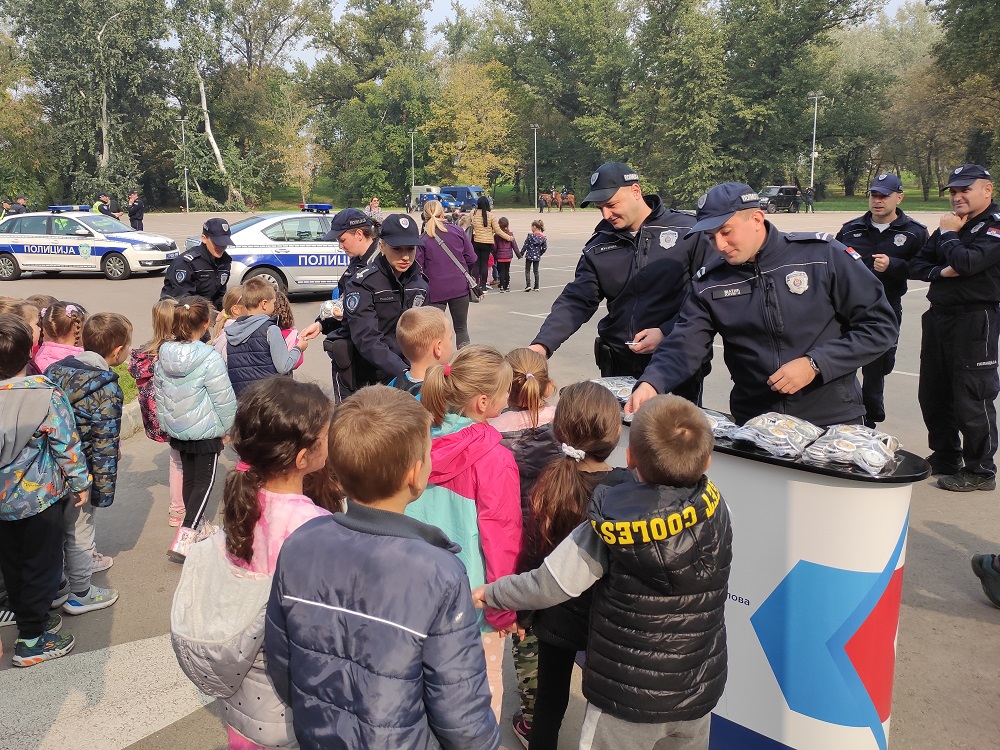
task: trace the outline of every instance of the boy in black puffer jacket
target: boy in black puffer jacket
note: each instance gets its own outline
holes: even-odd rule
[[[710,714],[724,691],[728,669],[724,612],[732,554],[729,513],[718,489],[704,474],[710,463],[713,440],[707,420],[696,406],[677,396],[659,396],[647,402],[634,416],[626,460],[639,479],[596,490],[589,509],[590,523],[581,524],[534,572],[503,578],[474,592],[476,603],[507,609],[544,609],[576,597],[599,581],[594,591],[583,691],[588,702],[580,746],[595,749],[627,748],[667,750],[703,750],[708,747]]]

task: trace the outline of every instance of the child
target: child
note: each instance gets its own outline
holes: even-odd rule
[[[41,331],[40,326],[40,309],[30,301],[3,297],[0,301],[0,314],[12,314],[22,319],[32,329],[32,346],[31,355],[34,356],[40,344]]]
[[[228,289],[223,298],[223,311],[216,317],[216,321],[211,334],[211,342],[225,363],[227,355],[227,339],[224,333],[225,328],[229,327],[236,318],[246,315],[246,309],[242,303],[242,285],[237,285]]]
[[[48,366],[59,360],[82,352],[81,340],[83,323],[86,317],[86,311],[82,306],[73,303],[59,302],[41,311],[42,342],[31,361],[37,373],[44,373]]]
[[[405,508],[423,493],[431,467],[428,413],[411,397],[397,389],[377,385],[361,389],[336,408],[329,447],[348,498],[346,512],[320,518],[301,527],[285,541],[275,572],[265,631],[266,668],[278,694],[291,705],[296,738],[303,748],[497,748],[500,738],[489,697],[476,614],[469,604],[469,583],[453,542],[438,529],[402,515]]]
[[[540,219],[531,223],[532,232],[525,239],[517,255],[525,258],[525,275],[526,283],[525,292],[531,291],[530,275],[532,268],[534,271],[534,290],[539,292],[539,263],[541,256],[547,251],[547,241],[544,235],[544,222]]]
[[[257,576],[272,577],[281,547],[292,532],[314,518],[331,515],[303,494],[303,477],[323,469],[327,460],[332,404],[317,385],[272,377],[249,386],[238,405],[231,441],[241,460],[227,477],[223,500],[226,550],[229,564]],[[226,614],[215,608],[200,614],[217,632],[254,642],[252,648],[239,651],[238,657],[225,647],[190,643],[174,632],[173,643],[180,662],[192,668],[199,681],[207,676],[226,681],[236,691],[222,700],[222,715],[227,724],[230,750],[248,750],[294,746],[291,712],[273,690],[265,672],[263,647],[264,610],[250,624],[245,621],[227,621]],[[220,635],[215,642],[229,640]]]
[[[505,239],[497,234],[494,239],[494,255],[496,262],[496,269],[499,281],[499,292],[509,292],[510,278],[510,267],[517,244],[509,228],[509,223],[507,217],[501,217],[498,221],[500,228],[506,233],[510,235],[510,239]]]
[[[561,393],[552,427],[555,443],[560,448],[558,456],[545,467],[533,489],[530,513],[526,522],[523,549],[519,564],[522,571],[537,569],[548,553],[586,519],[588,504],[597,485],[613,486],[632,479],[631,473],[625,468],[612,469],[606,462],[618,444],[621,431],[621,407],[612,392],[596,383],[586,381],[568,386]],[[589,591],[574,600],[534,613],[531,630],[537,640],[537,685],[532,720],[514,730],[525,739],[530,738],[530,750],[556,750],[561,723],[569,701],[571,673],[577,652],[586,649],[591,596]]]
[[[142,347],[132,350],[127,372],[135,379],[138,391],[138,400],[147,438],[162,443],[169,443],[171,437],[161,428],[156,410],[155,393],[153,385],[154,367],[162,344],[172,339],[173,316],[177,301],[169,297],[156,302],[152,309],[153,338]],[[182,491],[182,474],[180,454],[172,447],[169,452],[169,477],[170,503],[168,511],[168,524],[172,527],[179,526],[185,514]]]
[[[458,352],[450,365],[434,365],[427,370],[420,401],[432,416],[432,470],[427,491],[406,509],[406,515],[438,527],[463,548],[459,554],[473,587],[514,572],[520,547],[522,524],[519,499],[519,475],[512,453],[501,445],[501,434],[487,422],[500,413],[508,401],[512,377],[511,367],[496,348],[471,344]],[[480,622],[494,713],[499,719],[503,691],[502,668],[504,636],[515,627],[515,612],[489,610]]]
[[[724,611],[732,555],[730,517],[718,489],[704,474],[710,464],[713,440],[707,420],[697,407],[679,396],[663,395],[647,401],[634,415],[626,457],[637,478],[612,487],[599,487],[589,505],[590,523],[581,524],[548,556],[537,570],[491,584],[473,593],[475,599],[489,606],[536,609],[554,606],[582,594],[595,583],[583,683],[587,707],[579,746],[599,750],[624,747],[662,750],[708,748],[710,716],[725,687],[727,658]]]
[[[308,343],[304,340],[297,341],[296,345],[289,349],[280,329],[272,320],[276,301],[276,290],[271,283],[259,277],[254,277],[242,284],[242,294],[246,315],[241,316],[225,329],[227,344],[226,364],[233,390],[237,396],[253,382],[277,374],[289,374],[297,364]]]
[[[218,455],[223,448],[222,439],[232,425],[236,409],[235,396],[221,358],[213,348],[200,340],[210,326],[210,304],[204,298],[188,296],[178,300],[173,322],[173,340],[161,345],[154,369],[154,387],[157,413],[163,430],[171,437],[170,446],[181,454],[185,515],[167,555],[182,563],[189,547],[197,536],[197,528],[204,519],[207,502],[214,483]]]
[[[298,339],[298,331],[295,325],[294,315],[287,295],[277,289],[274,310],[274,319],[281,332],[287,347],[290,350],[296,346]],[[304,362],[304,357],[301,353],[293,369],[297,369]]]
[[[502,444],[512,451],[518,467],[520,480],[520,497],[523,525],[527,528],[531,492],[541,471],[561,453],[550,426],[557,409],[546,405],[546,400],[555,391],[555,383],[549,378],[546,358],[531,349],[519,348],[508,353],[505,358],[512,368],[513,376],[507,410],[488,422],[502,434]],[[520,696],[520,711],[513,716],[514,731],[525,739],[531,726],[534,709],[534,696],[537,679],[537,642],[530,628],[526,627],[524,635],[516,633],[512,637],[514,664],[517,673]],[[519,557],[517,572],[528,570]]]
[[[32,330],[15,315],[0,315],[0,448],[0,566],[19,633],[14,649],[13,666],[26,667],[69,654],[75,643],[73,636],[57,634],[63,623],[59,614],[49,616],[49,609],[59,587],[62,566],[63,518],[68,501],[80,505],[87,503],[91,481],[70,406],[64,395],[43,376],[25,376],[32,348]]]
[[[96,552],[94,508],[108,507],[113,503],[116,488],[121,422],[124,399],[117,374],[111,370],[128,359],[133,328],[129,320],[118,313],[98,313],[87,318],[83,326],[82,339],[84,351],[50,365],[44,374],[67,396],[73,409],[85,457],[93,479],[89,505],[67,508],[64,518],[65,540],[65,568],[70,590],[69,598],[62,606],[64,613],[77,615],[109,607],[119,598],[116,590],[96,586],[91,583],[92,573],[107,570],[113,563],[113,558]]]
[[[397,323],[396,336],[402,354],[410,364],[410,368],[400,377],[394,378],[388,385],[405,390],[419,399],[423,383],[428,367],[435,364],[447,364],[454,352],[454,333],[450,319],[442,310],[428,305],[405,310]]]

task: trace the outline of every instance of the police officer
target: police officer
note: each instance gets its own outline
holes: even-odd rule
[[[998,331],[1000,327],[1000,208],[994,200],[992,175],[980,165],[967,164],[953,170],[947,186],[953,211],[942,216],[939,227],[910,264],[910,278],[931,282],[927,296],[931,307],[922,317],[923,333],[921,346],[918,396],[932,454],[928,459],[935,474],[947,474],[938,480],[938,486],[951,491],[995,490],[997,429],[995,401],[1000,391],[998,372]]]
[[[28,213],[28,210],[26,204],[26,196],[22,195],[15,195],[15,201],[8,213],[12,215]]]
[[[845,223],[835,238],[858,252],[866,266],[873,271],[882,283],[888,301],[901,325],[902,319],[902,296],[907,292],[908,262],[926,243],[928,234],[923,224],[905,215],[899,208],[903,195],[902,183],[894,173],[881,173],[871,183],[869,189],[869,211],[862,216]],[[862,367],[862,395],[866,410],[865,425],[872,427],[885,420],[884,391],[885,377],[894,369],[896,349],[894,344],[884,355]]]
[[[730,405],[734,419],[741,423],[764,412],[775,411],[800,417],[821,426],[860,422],[865,412],[855,370],[887,352],[896,340],[899,325],[880,283],[863,264],[860,255],[824,233],[782,233],[767,221],[756,192],[746,184],[728,183],[717,185],[698,199],[697,222],[689,232],[708,234],[720,256],[697,274],[676,326],[657,349],[625,409],[630,414],[654,394],[670,392],[693,375],[710,349],[715,332],[722,336],[725,360],[733,380]]]
[[[3,197],[0,201],[0,221],[2,221],[6,216],[15,214],[16,212],[12,210],[12,204],[9,198]]]
[[[110,196],[105,192],[101,192],[97,194],[97,199],[91,208],[94,213],[99,213],[110,217],[115,218],[110,206]]]
[[[233,245],[229,224],[223,218],[210,218],[202,227],[201,244],[173,259],[165,274],[160,299],[169,297],[176,299],[189,295],[198,295],[210,301],[220,311],[231,270],[232,260],[225,248]]]
[[[131,227],[136,230],[142,231],[144,227],[143,223],[145,210],[144,204],[139,197],[137,189],[133,188],[128,193],[127,211]]]
[[[372,264],[358,270],[345,286],[343,326],[324,344],[335,364],[334,393],[339,402],[363,386],[402,377],[409,366],[400,352],[395,335],[398,318],[406,309],[423,305],[427,300],[427,280],[415,259],[416,246],[422,245],[416,222],[406,214],[390,214],[384,218],[380,231],[380,253]]]
[[[604,217],[585,246],[573,280],[562,290],[530,347],[548,357],[595,314],[602,299],[607,300],[607,314],[599,323],[594,355],[602,376],[641,376],[655,348],[670,331],[690,285],[691,277],[710,255],[708,242],[699,235],[687,239],[684,234],[695,222],[690,214],[665,208],[657,195],[643,196],[637,173],[625,163],[606,163],[591,175],[591,189],[580,207],[595,203]],[[686,384],[678,384],[675,393],[699,403],[704,374],[698,372]]]

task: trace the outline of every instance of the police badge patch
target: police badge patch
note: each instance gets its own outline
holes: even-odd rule
[[[900,247],[904,245],[906,241],[906,236],[902,234],[896,234],[893,240],[893,242],[896,247]]]
[[[186,278],[187,274],[186,270],[177,270],[174,275],[176,283],[183,283]]]
[[[85,259],[89,259],[91,255],[91,246],[88,244],[81,244],[79,247],[79,254],[81,258]]]
[[[973,233],[977,233],[984,227],[986,222],[984,221],[983,221],[974,226],[971,231]]]
[[[590,179],[590,183],[592,186],[596,183],[600,176],[598,172],[593,172]]]
[[[419,307],[423,305],[426,298],[422,292],[415,295],[414,297],[412,307]]]
[[[399,223],[401,227],[405,229],[408,228],[409,224],[409,219],[406,217],[400,217],[399,219]]]
[[[659,240],[661,247],[668,249],[674,246],[678,239],[678,232],[674,230],[667,230],[660,233]]]
[[[700,209],[704,207],[706,203],[707,199],[707,193],[702,193],[699,197],[697,201],[697,208]]]
[[[229,277],[229,273],[224,271],[220,273],[220,283],[224,285],[226,285],[228,281]]]
[[[360,294],[356,292],[347,295],[345,302],[345,306],[348,312],[352,313],[356,311],[359,305],[360,299]]]
[[[807,274],[803,271],[790,272],[786,277],[786,284],[789,290],[795,294],[802,294],[809,289],[809,280]]]

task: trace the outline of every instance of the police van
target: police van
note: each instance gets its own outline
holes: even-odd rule
[[[63,271],[99,271],[110,280],[125,280],[136,272],[160,273],[178,253],[177,243],[166,237],[136,230],[106,215],[91,213],[88,206],[60,205],[48,207],[48,212],[34,212],[6,217],[0,224],[0,281],[14,281],[27,271],[38,271],[53,274]]]
[[[300,213],[291,212],[259,214],[232,224],[230,228],[233,246],[226,249],[233,261],[231,277],[237,284],[256,276],[263,277],[285,292],[328,292],[336,288],[337,282],[347,267],[349,259],[336,241],[323,241],[324,236],[330,231],[331,204],[300,204]],[[188,237],[185,248],[189,249],[201,243],[200,237]]]

